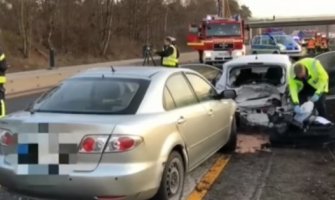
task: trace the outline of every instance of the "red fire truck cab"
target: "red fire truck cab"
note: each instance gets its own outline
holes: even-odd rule
[[[246,48],[244,44],[244,21],[237,19],[228,19],[222,18],[215,16],[208,16],[198,25],[190,25],[189,30],[187,41],[188,46],[195,50],[199,52],[199,62],[204,63],[215,65],[220,65],[225,62],[235,58],[246,54]]]

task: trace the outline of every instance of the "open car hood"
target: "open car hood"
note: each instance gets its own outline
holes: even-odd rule
[[[281,97],[280,92],[278,88],[269,84],[259,84],[255,85],[248,85],[242,86],[236,89],[235,90],[237,94],[237,98],[235,99],[237,103],[240,108],[246,108],[263,107],[267,105],[267,104],[271,104],[271,99],[276,99],[280,100]]]

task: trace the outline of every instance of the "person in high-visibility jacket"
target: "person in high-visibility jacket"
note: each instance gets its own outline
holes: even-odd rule
[[[157,55],[161,56],[162,60],[162,66],[169,67],[178,67],[178,62],[179,64],[178,57],[177,59],[178,55],[177,49],[172,43],[172,37],[166,37],[164,41],[165,48],[161,51],[155,52]]]
[[[6,82],[6,77],[5,77],[7,69],[6,57],[3,51],[0,48],[0,116],[1,118],[5,116],[6,114],[5,97],[5,90],[4,85]]]
[[[289,88],[291,100],[294,105],[294,112],[298,114],[302,114],[304,110],[299,106],[308,101],[314,102],[316,108],[320,116],[327,118],[326,106],[325,101],[325,94],[328,93],[329,87],[329,78],[328,74],[322,65],[319,60],[312,58],[304,58],[294,64],[290,73],[289,80]]]
[[[179,66],[179,64],[180,52],[178,47],[176,43],[176,38],[172,37],[171,38],[172,42],[172,46],[173,44],[176,49],[177,53],[177,66]]]

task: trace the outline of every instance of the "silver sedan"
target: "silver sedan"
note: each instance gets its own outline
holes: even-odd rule
[[[4,187],[31,196],[67,198],[108,199],[144,199],[177,200],[181,198],[186,173],[195,168],[219,150],[232,150],[236,147],[235,104],[233,100],[236,94],[230,90],[218,95],[214,88],[203,76],[192,70],[183,69],[123,67],[121,68],[107,68],[91,70],[72,77],[43,95],[27,110],[11,114],[0,121],[0,184]]]

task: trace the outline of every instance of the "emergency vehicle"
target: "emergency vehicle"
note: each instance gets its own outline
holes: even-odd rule
[[[236,17],[231,19],[223,18],[216,16],[212,16],[210,15],[203,19],[199,26],[197,25],[190,25],[189,30],[189,34],[187,40],[187,45],[193,49],[199,52],[199,61],[203,63],[215,65],[220,65],[225,62],[235,58],[246,54],[246,48],[244,44],[245,38],[244,25],[244,21]]]

